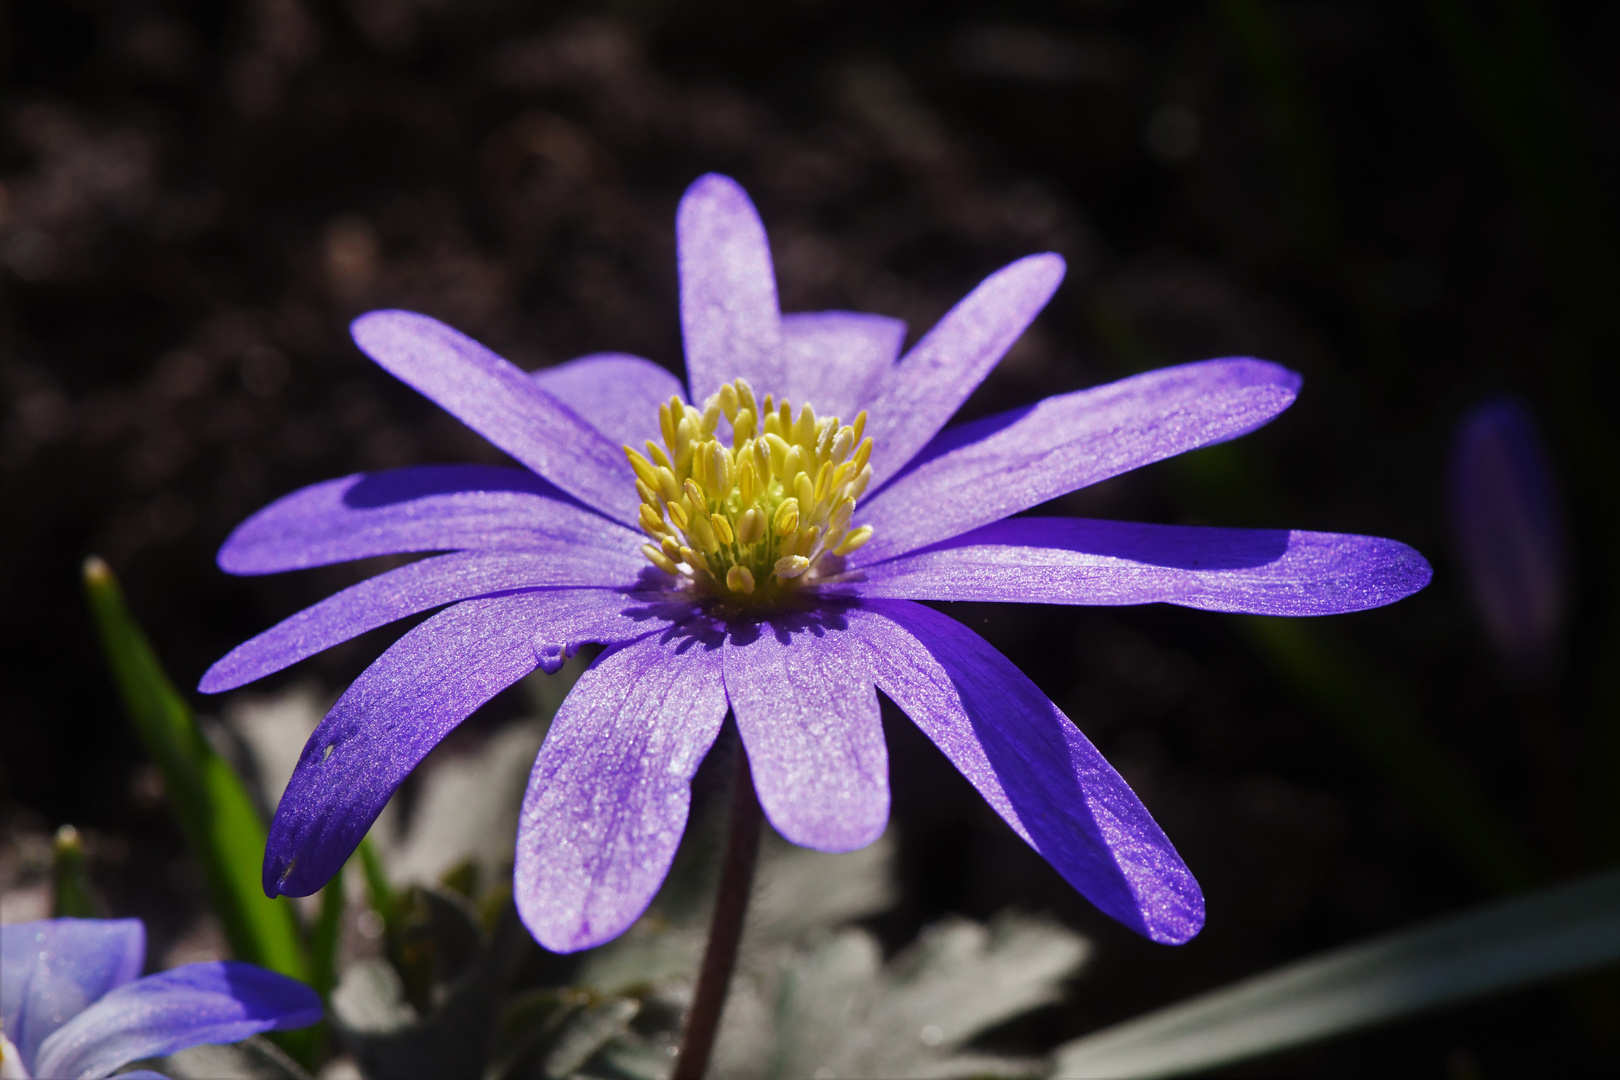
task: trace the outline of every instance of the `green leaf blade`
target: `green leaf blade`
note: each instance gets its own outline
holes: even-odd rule
[[[221,921],[229,947],[238,958],[308,982],[310,973],[295,910],[286,898],[267,898],[260,882],[267,829],[249,793],[232,768],[207,742],[193,713],[164,672],[153,649],[129,611],[120,586],[106,563],[94,557],[86,561],[84,575],[87,597],[119,691],[142,743],[162,774],[169,800],[191,852],[202,867],[213,907]]]
[[[1610,872],[1557,888],[1543,890],[1301,961],[1076,1040],[1057,1050],[1052,1077],[1169,1077],[1195,1072],[1327,1038],[1428,1009],[1620,961],[1620,872]]]

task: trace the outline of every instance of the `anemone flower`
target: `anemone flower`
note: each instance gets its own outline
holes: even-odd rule
[[[0,926],[0,1075],[9,1078],[46,1077],[101,1078],[131,1062],[166,1055],[197,1044],[236,1042],[265,1031],[306,1027],[321,1020],[323,1008],[315,992],[300,982],[249,964],[228,961],[190,964],[138,979],[146,951],[145,928],[139,919],[106,920],[62,918]],[[162,1080],[160,1074],[143,1069],[123,1076]]]
[[[906,327],[892,318],[844,311],[781,315],[764,227],[736,182],[710,174],[686,191],[676,221],[687,386],[641,357],[606,352],[530,374],[432,318],[402,311],[370,312],[351,327],[359,348],[524,466],[439,466],[351,476],[299,490],[253,515],[226,540],[217,561],[228,573],[261,575],[384,554],[445,552],[372,577],[309,608],[233,650],[204,675],[203,692],[228,691],[393,619],[444,607],[404,635],[350,686],[310,738],[273,819],[263,875],[267,893],[309,894],[337,872],[408,771],[473,710],[537,666],[551,671],[585,641],[606,646],[561,706],[531,773],[516,847],[514,893],[524,922],[547,949],[569,952],[611,940],[639,917],[664,878],[686,823],[691,778],[731,713],[766,817],[786,840],[827,852],[859,849],[883,833],[891,800],[878,690],[914,721],[1013,829],[1102,911],[1157,942],[1186,942],[1205,919],[1200,887],[1146,808],[1076,726],[1012,664],[970,629],[917,601],[1000,601],[1110,605],[1162,602],[1219,611],[1310,616],[1378,607],[1417,591],[1431,576],[1425,559],[1401,543],[1363,536],[1150,525],[1016,514],[1093,482],[1261,427],[1295,400],[1299,376],[1259,359],[1221,359],[1162,369],[947,429],[947,422],[1051,297],[1065,270],[1056,254],[1032,255],[994,272],[897,361]]]

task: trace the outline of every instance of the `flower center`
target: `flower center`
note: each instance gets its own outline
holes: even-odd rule
[[[842,425],[837,417],[818,419],[808,403],[795,416],[790,402],[766,395],[761,404],[744,378],[722,386],[699,410],[675,397],[658,408],[663,445],[647,440],[646,456],[625,445],[641,499],[640,525],[653,541],[640,549],[661,571],[688,579],[695,588],[742,606],[770,605],[816,578],[828,556],[844,556],[864,545],[872,534],[871,526],[849,528],[856,501],[871,479],[872,438],[862,438],[867,416],[862,411],[851,425]],[[715,434],[722,415],[731,427],[731,446],[725,446]]]

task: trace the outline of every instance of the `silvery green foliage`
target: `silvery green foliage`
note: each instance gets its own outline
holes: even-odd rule
[[[522,957],[538,955],[508,906],[500,918],[442,883],[472,867],[486,897],[509,874],[517,811],[527,773],[551,714],[584,664],[579,657],[554,676],[532,676],[527,687],[541,717],[504,727],[475,752],[443,759],[418,772],[411,813],[386,812],[371,836],[405,909],[388,931],[388,954],[350,962],[331,998],[333,1027],[362,1073],[377,1080],[429,1077],[439,1080],[662,1080],[670,1074],[707,935],[724,820],[696,818],[666,885],[647,914],[621,938],[554,967],[561,984],[513,992],[510,978]],[[825,854],[790,845],[767,829],[738,964],[710,1073],[716,1080],[762,1076],[1022,1076],[1038,1074],[1040,1062],[1002,1058],[962,1049],[980,1032],[1049,1001],[1083,962],[1089,947],[1077,935],[1041,920],[1007,915],[988,927],[961,919],[939,924],[887,964],[873,935],[848,924],[887,910],[896,901],[892,837],[849,854]],[[321,713],[315,694],[297,689],[284,695],[236,704],[226,721],[256,767],[258,787],[272,797],[285,786],[288,767]],[[353,873],[349,892],[357,900],[360,874]],[[219,1075],[258,1075],[221,1068]]]
[[[260,1036],[254,1036],[237,1044],[208,1044],[191,1047],[161,1058],[135,1063],[129,1069],[148,1069],[177,1080],[309,1080],[308,1074],[274,1044]]]

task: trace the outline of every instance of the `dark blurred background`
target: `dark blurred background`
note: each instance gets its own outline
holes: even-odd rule
[[[1302,400],[1264,431],[1061,499],[1057,511],[1153,521],[1322,529],[1388,535],[1418,546],[1437,568],[1430,589],[1390,609],[1291,626],[1169,608],[1048,609],[950,605],[1032,675],[1132,781],[1208,891],[1209,927],[1179,950],[1145,943],[1101,917],[1009,833],[909,723],[889,716],[904,903],[875,926],[892,948],[945,912],[1048,911],[1098,940],[1100,953],[1067,1000],[1002,1035],[1033,1050],[1292,958],[1614,860],[1617,720],[1615,366],[1620,338],[1611,211],[1620,149],[1620,5],[1526,0],[902,3],[803,0],[536,4],[505,0],[15,0],[6,7],[0,140],[0,341],[4,406],[0,786],[8,843],[68,821],[87,829],[110,904],[169,926],[198,896],[102,665],[80,595],[80,561],[98,552],[119,572],[164,661],[184,688],[232,645],[368,570],[349,566],[268,579],[228,579],[212,553],[237,520],[296,486],[357,470],[500,455],[360,356],[344,328],[369,307],[413,307],[450,322],[529,369],[600,349],[637,352],[680,370],[672,218],[682,188],[706,170],[733,174],[751,191],[770,230],[785,310],[850,307],[906,317],[916,337],[983,276],[1018,255],[1054,249],[1071,269],[1052,304],[968,406],[981,413],[1165,364],[1228,354],[1257,354],[1305,373]],[[1568,509],[1575,591],[1558,675],[1531,695],[1501,678],[1456,571],[1445,514],[1444,470],[1453,424],[1470,403],[1503,390],[1521,395],[1543,425]],[[1244,1074],[1472,1076],[1600,1073],[1614,1062],[1615,1025],[1580,987],[1547,986],[1245,1066]],[[1541,813],[1520,719],[1531,696],[1561,742],[1573,821]],[[1453,767],[1489,811],[1471,849],[1424,780],[1434,759]],[[338,691],[399,629],[327,652],[286,675]],[[525,707],[509,694],[472,722],[475,731]]]

